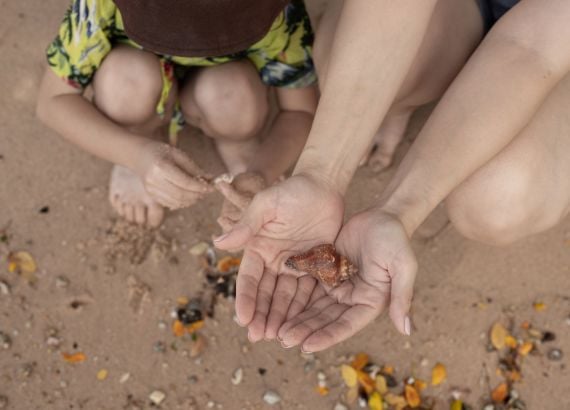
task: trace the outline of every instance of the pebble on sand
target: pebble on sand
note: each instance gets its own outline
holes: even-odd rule
[[[559,361],[561,360],[563,356],[563,352],[559,349],[555,348],[553,348],[549,350],[547,354],[548,359],[552,361]]]
[[[150,401],[154,404],[156,405],[160,405],[165,399],[166,398],[166,394],[163,392],[158,390],[154,390],[149,396]]]
[[[8,349],[12,346],[12,342],[10,336],[7,335],[7,334],[0,331],[0,348],[7,350]]]
[[[348,407],[342,403],[336,403],[333,410],[348,410]]]
[[[231,381],[233,385],[239,385],[241,382],[243,378],[243,370],[240,366],[240,368],[238,368],[234,371],[232,376]]]
[[[10,295],[10,287],[6,282],[2,281],[0,281],[0,294],[6,296]]]
[[[270,390],[269,390],[264,393],[263,398],[263,399],[266,403],[270,405],[274,405],[280,402],[281,401],[281,397],[280,396],[277,392]]]

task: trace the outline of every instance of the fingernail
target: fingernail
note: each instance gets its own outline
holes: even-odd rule
[[[404,320],[404,331],[406,335],[410,336],[411,334],[411,322],[409,316],[406,316]]]
[[[313,352],[308,350],[306,350],[303,348],[301,348],[301,352],[305,354],[313,354]]]
[[[222,234],[222,235],[218,237],[213,239],[214,242],[220,242],[227,238],[231,232],[227,232],[229,233]]]
[[[292,347],[294,346],[292,345],[287,345],[286,343],[282,342],[281,341],[281,346],[286,349],[288,349]]]

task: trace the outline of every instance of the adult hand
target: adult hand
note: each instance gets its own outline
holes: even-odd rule
[[[265,180],[260,174],[252,172],[246,172],[237,175],[233,180],[231,184],[222,180],[215,183],[215,187],[225,197],[220,216],[217,220],[218,224],[222,227],[224,233],[230,232],[242,217],[245,210],[249,205],[253,199],[254,195],[263,190],[266,186]]]
[[[314,352],[328,348],[352,336],[371,322],[389,305],[390,317],[399,331],[409,335],[411,331],[411,323],[409,313],[417,264],[405,230],[399,220],[390,214],[377,209],[371,209],[352,217],[342,229],[335,244],[338,251],[346,256],[359,267],[359,273],[335,288],[325,288],[320,282],[313,292],[312,301],[298,314],[282,325],[277,335],[285,347],[300,345],[303,351]]]
[[[300,277],[301,273],[285,269],[284,262],[291,255],[307,249],[318,244],[334,242],[342,223],[344,211],[342,196],[325,182],[303,174],[299,174],[256,195],[240,221],[232,231],[216,239],[214,244],[219,248],[229,250],[245,249],[237,280],[236,312],[239,322],[244,326],[248,326],[250,340],[255,342],[264,338],[271,339],[276,337],[277,331],[288,315],[292,317],[306,307],[317,281],[309,276]]]
[[[137,159],[137,163],[133,171],[139,175],[142,180],[146,190],[153,200],[166,207],[172,209],[187,207],[195,203],[206,194],[213,191],[213,187],[207,182],[206,178],[210,178],[193,160],[180,150],[167,144],[154,141],[147,141],[143,147],[143,153]]]

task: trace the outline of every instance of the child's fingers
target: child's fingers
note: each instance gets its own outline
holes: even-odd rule
[[[221,194],[229,201],[242,211],[245,210],[251,201],[251,197],[248,196],[241,193],[237,190],[230,184],[224,181],[216,182],[216,187]]]
[[[171,209],[177,209],[180,207],[179,204],[157,187],[153,186],[147,186],[146,189],[147,193],[152,197],[152,199],[162,206]]]
[[[167,197],[175,204],[177,208],[187,207],[192,205],[196,202],[202,198],[203,194],[198,192],[188,191],[184,190],[168,181],[169,180],[164,180],[159,184],[148,184],[148,187],[154,187],[156,190],[161,192]]]
[[[211,192],[212,189],[208,183],[204,181],[200,181],[184,171],[175,164],[171,162],[163,162],[154,175],[148,182],[156,185],[162,183],[162,180],[166,180],[184,190],[199,193],[206,193]]]
[[[179,150],[174,150],[173,155],[174,159],[179,166],[184,170],[190,174],[194,176],[200,176],[205,178],[208,180],[212,180],[214,175],[207,173],[203,170],[187,155],[183,152]]]

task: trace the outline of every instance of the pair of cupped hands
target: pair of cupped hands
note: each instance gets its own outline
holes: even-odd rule
[[[243,257],[237,278],[236,312],[239,323],[248,328],[248,336],[251,342],[276,339],[286,348],[298,346],[305,352],[321,351],[349,338],[370,323],[386,309],[396,328],[403,334],[411,334],[410,308],[417,265],[406,230],[398,218],[380,207],[374,207],[352,216],[343,226],[344,202],[342,195],[325,177],[307,173],[296,174],[284,181],[264,189],[258,175],[245,173],[236,177],[232,183],[220,182],[217,187],[226,199],[219,222],[225,233],[214,240],[215,247],[232,251],[244,250]],[[338,251],[358,266],[358,273],[335,288],[328,287],[310,275],[287,268],[284,262],[291,256],[323,243],[333,243]],[[204,174],[184,153],[170,148],[170,158],[163,160],[194,177],[194,182],[205,188],[201,195],[212,190],[211,185],[196,177]]]

